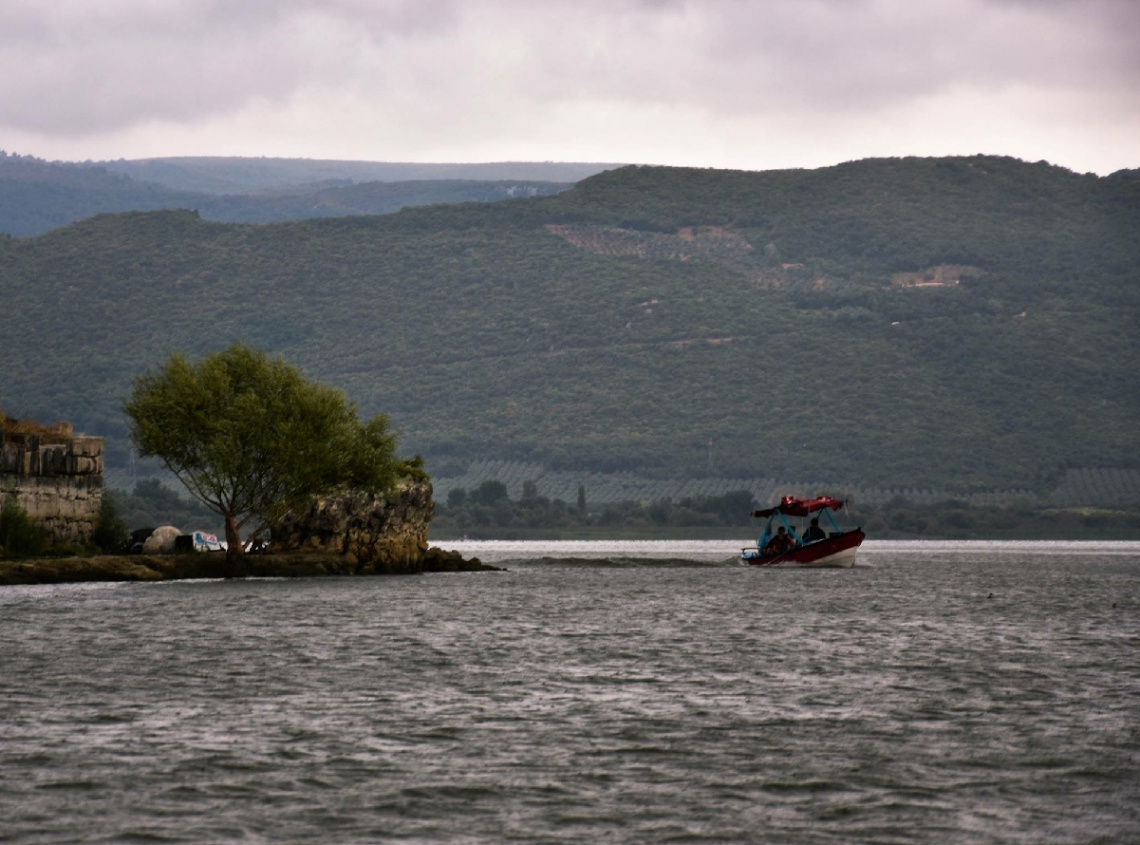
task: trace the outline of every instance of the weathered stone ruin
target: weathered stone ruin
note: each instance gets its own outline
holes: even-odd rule
[[[407,480],[389,497],[351,490],[315,499],[304,512],[287,516],[273,531],[272,546],[277,551],[315,551],[343,555],[348,564],[356,566],[357,574],[415,572],[422,571],[428,549],[428,525],[435,511],[430,480]]]
[[[61,424],[37,433],[5,432],[0,417],[0,502],[12,495],[33,521],[45,530],[50,546],[81,545],[89,541],[99,515],[103,486],[103,438],[73,435],[70,425]]]

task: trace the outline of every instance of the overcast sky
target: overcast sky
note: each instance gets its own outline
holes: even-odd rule
[[[0,0],[0,149],[67,160],[193,155],[275,156],[393,161],[486,161],[531,160],[633,162],[753,169],[812,167],[872,156],[995,153],[1102,173],[1140,165],[1140,0],[49,0]]]

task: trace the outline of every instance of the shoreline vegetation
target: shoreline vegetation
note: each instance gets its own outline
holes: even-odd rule
[[[698,540],[753,539],[760,527],[747,517],[754,507],[746,490],[720,496],[670,501],[609,503],[580,510],[574,504],[539,496],[526,487],[520,498],[511,498],[501,483],[494,483],[437,501],[429,535],[434,543],[462,540]],[[918,504],[901,497],[878,507],[853,503],[850,522],[863,528],[871,539],[994,540],[1140,540],[1140,509],[1134,505],[1113,509],[1088,507],[1050,508],[1028,504],[986,508],[963,503]],[[175,525],[216,532],[210,512],[156,479],[137,482],[133,491],[111,488],[104,492],[128,525]]]
[[[622,529],[600,528],[568,531],[556,528],[500,528],[472,529],[465,532],[445,531],[433,532],[433,542],[445,543],[463,541],[617,541],[716,540],[754,542],[760,528],[714,529],[702,527],[666,527],[651,529]],[[1105,528],[1089,527],[1077,530],[1058,529],[1053,531],[1010,528],[970,532],[964,531],[929,533],[889,529],[868,534],[868,540],[965,541],[1023,541],[1027,542],[1064,541],[1140,541],[1140,514],[1119,514],[1120,519],[1109,519]],[[1094,515],[1090,518],[1098,523],[1101,517]],[[859,525],[867,531],[866,524]]]
[[[754,536],[760,528],[748,515],[760,505],[747,490],[732,491],[721,496],[692,497],[676,501],[666,498],[645,502],[608,503],[599,508],[587,508],[582,494],[577,506],[535,495],[533,484],[524,485],[524,494],[517,500],[509,498],[502,482],[486,482],[475,491],[450,491],[446,503],[438,503],[431,527],[432,540],[479,539],[583,540],[588,539],[724,539]],[[854,503],[838,517],[845,527],[862,527],[873,539],[985,540],[1140,540],[1140,509],[1129,503],[1118,509],[1045,507],[1029,504],[985,508],[958,501],[921,505],[899,496],[886,504],[871,506]]]

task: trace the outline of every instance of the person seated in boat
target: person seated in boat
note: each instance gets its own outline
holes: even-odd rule
[[[777,532],[763,549],[762,553],[766,555],[771,554],[778,554],[786,552],[794,548],[796,544],[794,539],[783,526],[779,526]]]
[[[822,528],[818,525],[818,518],[812,518],[808,529],[803,533],[802,537],[804,544],[815,542],[819,540],[825,539],[826,535]]]

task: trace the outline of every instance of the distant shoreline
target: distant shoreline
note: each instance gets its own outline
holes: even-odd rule
[[[212,553],[169,555],[118,555],[0,560],[0,586],[94,582],[152,582],[174,580],[218,579],[227,577],[227,566],[224,555]],[[494,571],[499,567],[485,565],[476,558],[465,559],[458,553],[432,548],[420,566],[393,570],[380,570],[353,562],[340,555],[317,553],[291,553],[247,554],[240,559],[230,576],[235,578],[262,577],[278,578],[343,577],[453,572]]]
[[[590,540],[607,541],[700,540],[734,542],[745,540],[751,543],[759,532],[758,527],[662,527],[656,530],[640,526],[635,530],[608,528],[587,529],[470,527],[465,530],[432,530],[431,542],[444,544],[461,541],[586,541]],[[867,539],[884,540],[978,541],[1140,541],[1140,527],[1118,526],[1109,529],[1093,526],[1083,530],[1061,530],[1054,532],[1003,530],[924,533],[869,529]]]

